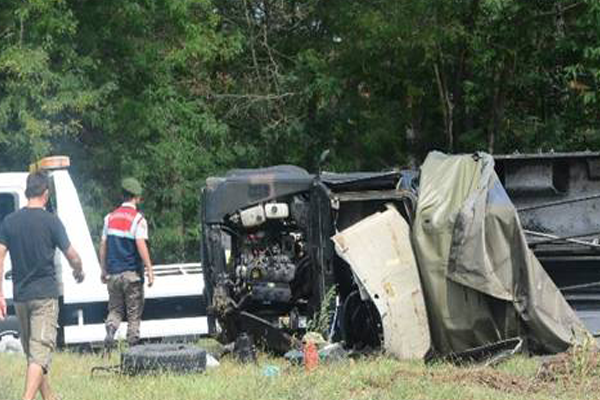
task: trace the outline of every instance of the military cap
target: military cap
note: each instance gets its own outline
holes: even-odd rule
[[[122,180],[121,185],[123,190],[137,197],[141,196],[142,194],[142,187],[138,180],[132,177],[127,177]]]

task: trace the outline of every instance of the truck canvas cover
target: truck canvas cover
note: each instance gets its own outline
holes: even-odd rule
[[[449,156],[437,152],[429,154],[421,168],[421,176],[416,215],[412,230],[412,237],[428,313],[433,347],[439,354],[446,355],[517,337],[523,338],[531,351],[555,353],[566,350],[569,346],[584,341],[587,331],[542,267],[528,246],[515,209],[494,171],[494,159],[488,154]]]

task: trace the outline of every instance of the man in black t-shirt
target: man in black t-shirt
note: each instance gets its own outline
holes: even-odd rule
[[[13,294],[14,305],[21,328],[21,340],[28,361],[24,399],[34,399],[39,390],[44,400],[54,399],[47,375],[52,353],[55,347],[58,322],[58,308],[59,286],[54,260],[56,248],[60,249],[69,261],[75,279],[79,284],[84,278],[81,261],[78,254],[70,243],[63,225],[57,216],[45,210],[49,195],[49,178],[45,172],[37,172],[29,175],[27,179],[26,195],[29,201],[26,207],[7,216],[0,226],[0,320],[6,316],[6,304],[2,290],[3,266],[6,254],[9,250],[12,266]]]

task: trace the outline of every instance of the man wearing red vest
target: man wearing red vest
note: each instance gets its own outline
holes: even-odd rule
[[[148,233],[147,221],[137,209],[142,200],[142,188],[139,182],[134,178],[125,178],[122,182],[123,195],[125,201],[116,209],[105,217],[102,238],[100,245],[100,264],[102,271],[102,281],[107,284],[109,296],[108,313],[105,325],[106,330],[105,347],[109,350],[113,347],[115,334],[125,315],[128,321],[127,340],[130,346],[137,344],[140,336],[139,331],[144,302],[144,269],[147,275],[148,287],[152,286],[154,279],[153,269],[147,245]]]

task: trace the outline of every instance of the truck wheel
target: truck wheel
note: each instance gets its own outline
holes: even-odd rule
[[[202,372],[206,369],[206,351],[202,349],[189,345],[181,344],[145,344],[132,347],[121,354],[121,372],[126,374],[133,375],[157,372],[170,372],[179,373]]]
[[[368,347],[373,348],[381,348],[382,329],[381,318],[373,302],[361,300],[359,290],[355,290],[346,297],[343,303],[340,322],[342,337],[345,343],[350,347],[360,349]]]

